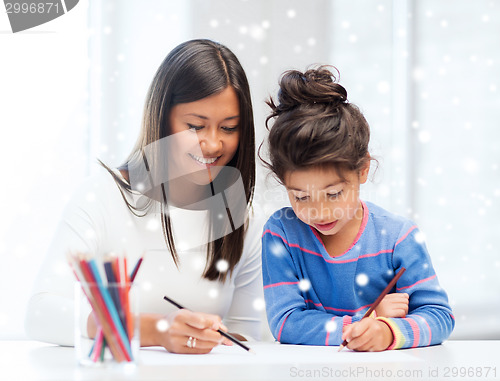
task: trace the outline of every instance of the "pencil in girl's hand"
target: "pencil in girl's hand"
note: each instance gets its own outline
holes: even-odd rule
[[[247,352],[255,354],[255,351],[254,351],[250,348],[234,337],[218,328],[217,332],[221,334],[223,336],[239,346],[247,351]],[[164,295],[164,299],[179,309],[186,309],[183,306],[171,299]]]
[[[362,319],[366,318],[367,317],[372,313],[382,300],[393,287],[394,287],[396,283],[406,270],[403,266],[400,270],[389,283],[381,293],[372,305],[364,315]],[[340,352],[347,344],[347,340],[344,340],[340,346],[338,351]]]

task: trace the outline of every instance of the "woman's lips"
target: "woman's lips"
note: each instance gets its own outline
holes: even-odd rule
[[[196,163],[202,167],[206,168],[218,165],[218,162],[220,158],[220,156],[216,158],[209,158],[211,159],[205,158],[200,158],[192,154],[189,154],[189,155]],[[198,159],[201,159],[205,162],[203,162]],[[213,159],[215,159],[214,161],[210,163]]]
[[[318,230],[323,231],[328,231],[334,228],[338,220],[327,224],[314,224],[314,225]]]

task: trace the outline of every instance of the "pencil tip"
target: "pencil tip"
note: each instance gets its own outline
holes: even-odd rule
[[[345,346],[341,344],[338,350],[338,352],[342,351],[344,347]]]
[[[258,354],[252,349],[249,349],[248,352],[254,355]]]

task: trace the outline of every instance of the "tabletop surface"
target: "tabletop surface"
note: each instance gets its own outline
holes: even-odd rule
[[[448,341],[441,345],[424,348],[368,353],[355,352],[345,349],[339,353],[337,347],[286,345],[275,343],[249,343],[256,354],[249,353],[236,346],[230,347],[218,346],[208,355],[180,355],[168,353],[162,347],[142,348],[136,366],[124,365],[93,367],[81,366],[76,363],[73,348],[55,346],[34,341],[0,341],[0,380],[155,380],[367,380],[472,380],[500,380],[500,341]]]

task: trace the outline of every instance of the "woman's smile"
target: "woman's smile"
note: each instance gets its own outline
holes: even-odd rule
[[[218,160],[222,156],[212,157],[210,158],[202,157],[189,153],[188,155],[198,164],[204,168],[213,166],[217,165]]]

